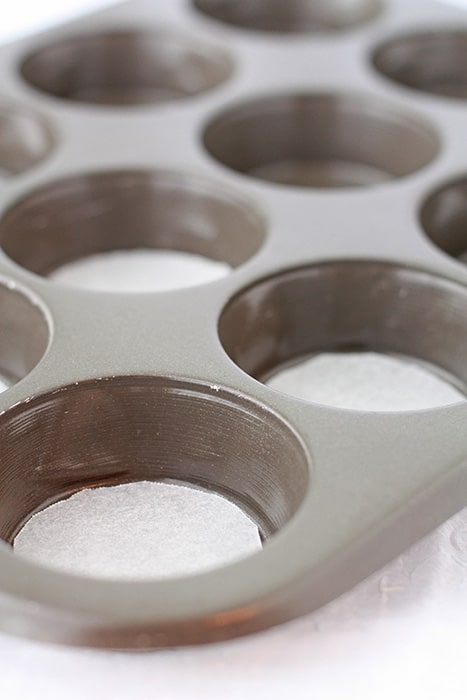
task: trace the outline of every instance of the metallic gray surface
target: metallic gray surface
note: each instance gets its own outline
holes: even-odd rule
[[[187,291],[139,295],[98,294],[58,287],[0,254],[0,274],[43,306],[50,329],[49,348],[37,367],[0,397],[3,425],[29,405],[41,406],[41,397],[67,385],[114,377],[158,377],[153,386],[172,386],[173,377],[186,392],[185,379],[210,401],[224,400],[232,410],[232,422],[224,430],[236,431],[234,406],[254,405],[265,421],[277,421],[290,436],[309,471],[301,501],[290,518],[264,532],[273,535],[260,554],[214,572],[171,582],[107,583],[55,573],[15,557],[7,543],[0,548],[0,626],[11,633],[67,643],[122,648],[144,648],[219,640],[260,630],[315,609],[366,577],[466,504],[467,470],[466,402],[437,410],[398,414],[366,414],[304,403],[273,391],[241,370],[222,349],[217,329],[223,309],[232,298],[261,279],[289,269],[332,261],[377,261],[425,271],[435,285],[437,276],[452,281],[462,297],[467,270],[433,246],[421,229],[417,211],[430,193],[464,174],[467,151],[465,136],[466,103],[409,90],[377,74],[369,59],[374,48],[389,37],[411,29],[467,24],[464,15],[438,6],[387,0],[384,14],[350,33],[288,37],[243,31],[208,19],[180,0],[156,4],[149,0],[123,5],[62,29],[6,47],[0,52],[0,80],[3,102],[42,115],[56,143],[50,157],[30,172],[3,182],[1,206],[4,212],[33,190],[74,175],[113,170],[183,171],[193,178],[200,176],[240,198],[246,197],[268,222],[267,236],[258,251],[223,280]],[[440,150],[430,163],[416,172],[371,188],[313,189],[283,187],[232,171],[206,154],[201,136],[207,124],[228,107],[265,96],[308,93],[369,95],[389,103],[396,113],[413,114],[414,121],[437,135]],[[209,92],[164,104],[111,108],[63,100],[40,92],[19,77],[17,67],[25,56],[51,41],[87,31],[171,28],[226,49],[235,67],[229,80]],[[463,304],[451,306],[449,297],[444,308],[447,327],[454,316],[461,326],[466,322]],[[95,431],[110,440],[117,424],[104,428],[95,415]],[[67,454],[67,432],[55,434],[60,453]],[[9,442],[2,441],[2,469],[8,470]],[[63,495],[51,487],[48,502]],[[77,475],[75,489],[89,485]],[[25,438],[16,432],[14,446]]]

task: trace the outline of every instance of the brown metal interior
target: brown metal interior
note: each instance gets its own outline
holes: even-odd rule
[[[442,96],[463,99],[467,98],[467,31],[454,30],[450,31],[430,31],[408,34],[392,39],[376,49],[373,55],[373,62],[378,71],[388,78],[410,88]]]
[[[212,89],[231,76],[232,64],[223,52],[218,49],[184,36],[168,32],[118,31],[104,32],[70,37],[42,47],[26,57],[21,66],[22,76],[37,89],[62,99],[95,104],[118,106],[156,103],[190,96]]]
[[[110,251],[143,248],[159,248],[185,251],[228,263],[234,268],[249,259],[261,247],[265,234],[265,223],[261,215],[246,201],[201,179],[174,173],[135,171],[109,172],[76,177],[50,185],[29,195],[6,212],[0,222],[0,243],[7,255],[15,261],[33,272],[45,275],[64,264],[89,255]]]
[[[467,260],[467,177],[450,183],[441,188],[430,196],[423,205],[421,212],[421,221],[427,235],[438,247],[453,257]]]
[[[382,6],[381,0],[355,0],[345,3],[334,0],[280,0],[251,0],[247,3],[236,0],[193,0],[194,7],[203,13],[217,20],[245,29],[282,33],[301,33],[335,31],[355,26],[372,19],[378,15]]]
[[[356,95],[292,94],[249,102],[226,110],[209,123],[204,134],[204,143],[209,153],[223,164],[237,171],[262,179],[288,185],[324,188],[369,186],[408,175],[427,165],[437,154],[439,145],[436,134],[428,125],[411,114],[394,108],[384,100]]]
[[[10,385],[26,376],[42,358],[47,349],[49,341],[49,327],[46,319],[42,311],[21,293],[0,283],[0,378]]]
[[[40,117],[21,108],[2,106],[0,110],[0,174],[13,175],[24,173],[42,161],[53,150],[53,140],[52,133]]]
[[[139,480],[183,482],[218,492],[245,510],[257,523],[263,538],[267,538],[287,523],[297,510],[306,492],[308,480],[308,460],[301,443],[294,433],[280,418],[253,402],[223,391],[213,392],[209,388],[189,382],[145,377],[121,377],[116,379],[90,381],[59,390],[11,408],[0,420],[0,464],[2,487],[0,494],[0,536],[9,543],[31,515],[50,504],[83,488],[112,485]]]
[[[244,371],[262,381],[280,368],[304,357],[325,352],[374,352],[407,356],[427,364],[465,392],[467,385],[467,289],[457,284],[424,272],[382,263],[334,262],[288,272],[265,280],[241,292],[224,310],[219,326],[220,338],[227,353]]]

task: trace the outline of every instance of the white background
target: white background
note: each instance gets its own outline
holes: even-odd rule
[[[465,698],[467,693],[465,670],[467,642],[467,512],[459,515],[411,551],[341,599],[317,614],[253,638],[202,649],[131,655],[60,648],[0,636],[0,700],[36,700],[47,699],[94,700],[152,699],[231,698],[316,698],[323,700],[334,698]],[[0,40],[4,41],[105,3],[92,0],[3,0],[0,27]]]

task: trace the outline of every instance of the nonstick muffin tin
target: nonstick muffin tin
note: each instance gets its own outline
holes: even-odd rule
[[[139,649],[219,641],[267,628],[314,610],[367,576],[467,503],[467,403],[463,401],[437,409],[396,413],[361,412],[308,403],[271,389],[264,381],[280,368],[322,352],[378,352],[412,359],[467,392],[467,138],[467,15],[420,0],[268,0],[145,0],[121,5],[62,28],[6,46],[0,53],[0,275],[0,369],[11,387],[0,396],[0,628],[15,634],[68,644]],[[38,510],[81,489],[139,480],[181,482],[218,492],[244,509],[257,523],[264,542],[263,551],[224,568],[172,581],[101,581],[59,573],[15,556],[10,546],[21,527]],[[194,253],[229,264],[232,271],[220,281],[165,293],[126,294],[83,291],[55,283],[46,276],[65,263],[95,253],[136,248],[164,248]]]

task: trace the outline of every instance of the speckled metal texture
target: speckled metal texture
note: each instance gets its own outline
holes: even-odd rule
[[[139,649],[218,641],[265,629],[314,610],[363,579],[467,503],[467,402],[419,412],[365,413],[306,403],[270,389],[263,380],[278,368],[319,352],[358,350],[409,356],[467,390],[467,271],[461,259],[467,248],[466,15],[439,5],[405,0],[267,3],[226,0],[138,0],[0,50],[0,247],[0,369],[12,386],[0,396],[0,628],[12,633],[67,644]],[[142,479],[180,481],[220,492],[245,509],[259,523],[264,550],[227,567],[172,581],[111,582],[75,577],[43,568],[14,555],[10,544],[31,514],[78,489]],[[46,278],[59,265],[98,251],[157,246],[198,253],[231,264],[232,272],[222,280],[174,292],[125,295],[68,289]]]

